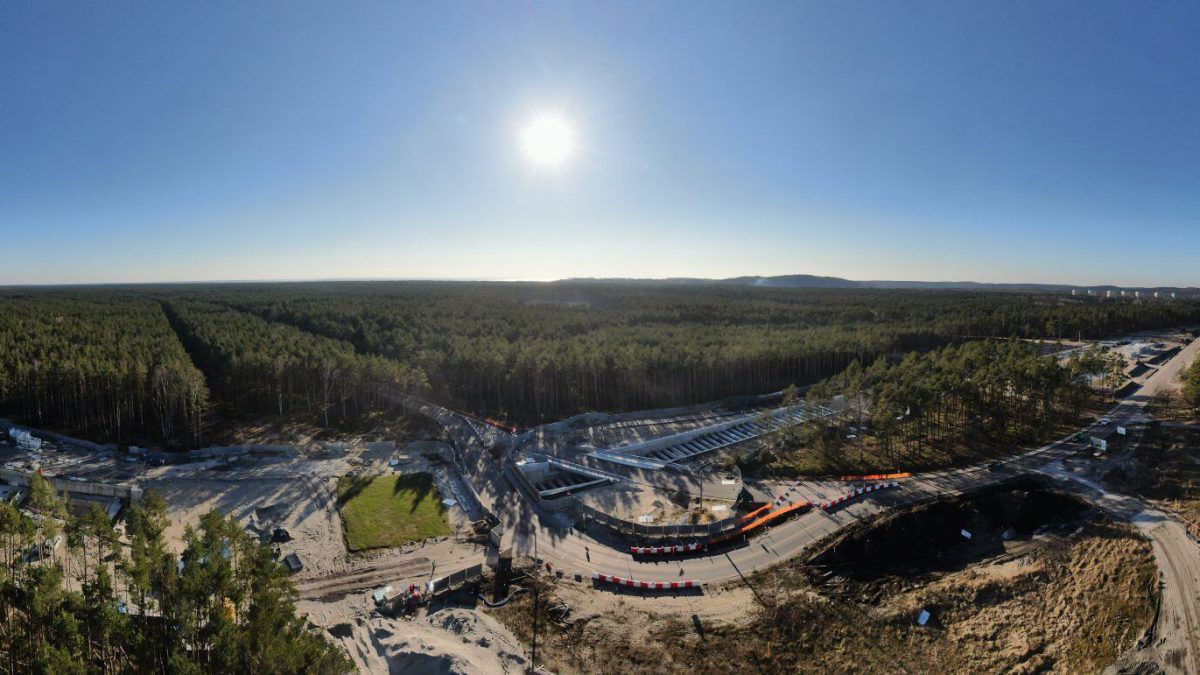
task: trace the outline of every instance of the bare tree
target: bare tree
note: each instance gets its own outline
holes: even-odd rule
[[[322,392],[324,423],[327,428],[329,425],[329,411],[331,404],[330,400],[333,390],[334,384],[340,375],[342,371],[337,361],[332,358],[327,358],[322,363],[321,370]]]
[[[179,388],[177,384],[178,377],[176,372],[167,366],[161,364],[154,369],[152,376],[152,404],[156,415],[158,419],[163,442],[169,444],[174,435],[175,416],[179,401]]]
[[[274,360],[272,364],[272,368],[275,384],[278,414],[283,417],[284,411],[284,386],[285,378],[288,368],[288,359],[286,355],[280,354]]]

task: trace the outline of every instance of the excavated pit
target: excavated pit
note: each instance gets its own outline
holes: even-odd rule
[[[835,576],[858,582],[870,582],[886,577],[911,578],[927,574],[956,571],[976,562],[1016,552],[1042,541],[1056,539],[1076,529],[1090,509],[1075,498],[1050,491],[1045,483],[1033,480],[1019,480],[957,497],[917,506],[850,529],[831,542],[809,561],[815,582]]]

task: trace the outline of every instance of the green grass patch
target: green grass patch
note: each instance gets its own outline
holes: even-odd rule
[[[450,534],[452,530],[432,475],[425,473],[407,475],[345,476],[339,478],[337,488],[339,509],[342,516],[348,549],[353,551],[399,546],[409,542]]]

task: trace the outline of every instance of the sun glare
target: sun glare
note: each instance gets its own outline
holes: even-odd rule
[[[520,139],[523,153],[528,161],[538,167],[553,168],[561,167],[575,152],[575,139],[574,130],[567,120],[557,114],[541,114],[529,121],[521,130]]]

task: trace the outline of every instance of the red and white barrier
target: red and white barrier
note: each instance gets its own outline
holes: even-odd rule
[[[821,508],[825,511],[831,511],[859,496],[884,489],[898,487],[899,481],[888,481],[886,482],[878,483],[863,487],[857,488],[832,500],[821,503]]]
[[[699,588],[702,583],[693,580],[681,581],[642,581],[624,578],[616,576],[598,573],[593,573],[592,578],[594,582],[603,582],[633,588],[652,590],[673,590]]]
[[[706,547],[703,543],[693,543],[685,545],[657,546],[644,547],[642,546],[630,546],[630,553],[634,555],[667,555],[698,552]]]

